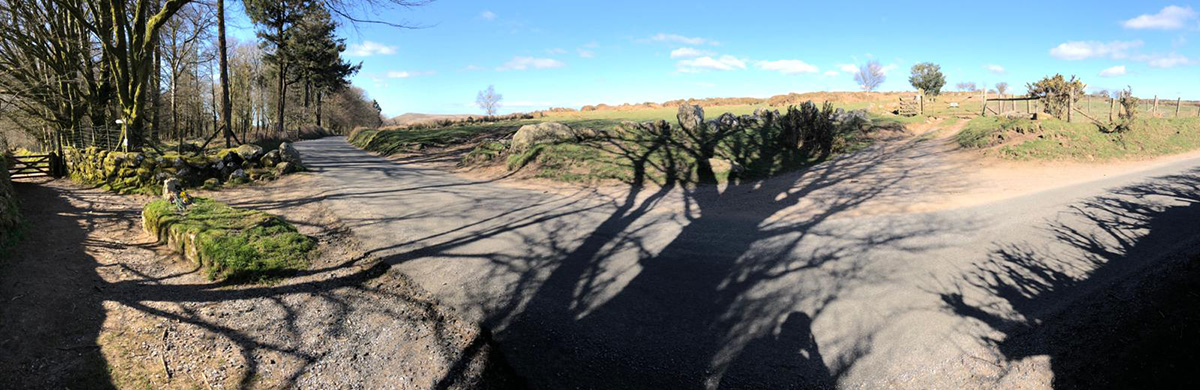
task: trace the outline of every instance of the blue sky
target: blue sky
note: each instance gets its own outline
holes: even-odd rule
[[[350,47],[345,58],[364,65],[352,82],[377,99],[388,117],[405,113],[478,113],[472,102],[477,92],[492,84],[504,97],[504,112],[601,103],[616,104],[698,97],[764,97],[791,92],[858,90],[846,66],[877,60],[889,69],[884,91],[912,90],[906,79],[911,65],[928,60],[941,65],[951,87],[959,81],[990,85],[1004,81],[1022,91],[1026,82],[1054,73],[1077,74],[1091,87],[1113,89],[1131,86],[1138,95],[1200,99],[1200,1],[1075,1],[933,2],[861,1],[847,2],[771,1],[489,1],[439,0],[421,8],[383,12],[378,18],[424,25],[423,29],[405,30],[373,25],[343,26],[340,32]],[[244,22],[235,36],[246,36],[248,27]]]

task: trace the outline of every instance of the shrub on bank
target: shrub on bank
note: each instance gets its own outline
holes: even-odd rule
[[[315,247],[314,240],[299,233],[289,223],[271,215],[257,211],[237,209],[209,199],[195,198],[193,204],[181,213],[175,205],[165,200],[157,200],[147,205],[143,212],[143,225],[145,230],[190,260],[202,266],[210,280],[256,281],[285,275],[308,267],[308,255]]]

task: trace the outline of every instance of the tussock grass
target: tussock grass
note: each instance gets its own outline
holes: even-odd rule
[[[209,278],[216,280],[249,281],[260,281],[282,276],[308,267],[308,253],[315,248],[314,240],[297,232],[295,228],[281,219],[261,212],[234,208],[210,199],[196,198],[193,205],[183,213],[177,212],[175,206],[164,200],[157,200],[147,205],[143,212],[143,221],[146,230],[180,250],[190,259],[200,262]]]

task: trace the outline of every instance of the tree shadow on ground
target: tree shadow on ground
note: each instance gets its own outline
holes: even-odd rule
[[[1111,191],[1106,195],[1083,201],[1048,223],[1044,231],[1057,239],[1052,245],[1036,246],[1019,243],[999,243],[987,261],[977,266],[940,295],[951,313],[981,322],[1002,335],[981,337],[980,342],[997,348],[1010,363],[1034,356],[1049,356],[1055,388],[1124,388],[1163,385],[1198,384],[1193,372],[1200,358],[1195,351],[1200,344],[1195,321],[1200,317],[1200,288],[1194,280],[1178,275],[1197,275],[1195,253],[1200,251],[1200,170],[1195,170],[1182,174],[1162,177]]]
[[[498,303],[493,291],[467,291],[473,301],[491,305],[484,322],[496,332],[508,357],[536,388],[589,387],[650,388],[747,387],[755,384],[830,387],[871,349],[869,337],[841,345],[834,354],[824,354],[810,328],[847,285],[887,279],[886,273],[866,270],[868,249],[916,250],[904,240],[947,230],[969,230],[971,226],[926,221],[865,227],[823,224],[870,201],[903,199],[915,190],[897,184],[919,176],[947,175],[954,167],[898,163],[882,169],[883,163],[921,148],[916,142],[886,142],[769,180],[743,179],[720,185],[679,182],[678,178],[712,178],[712,172],[695,173],[695,159],[681,157],[679,147],[652,136],[635,139],[641,147],[629,147],[627,141],[609,146],[635,169],[628,193],[590,212],[605,214],[593,224],[572,219],[574,212],[535,216],[510,224],[461,228],[459,239],[434,244],[421,237],[383,250],[409,246],[418,247],[386,258],[386,262],[397,264],[426,257],[483,259],[494,265],[482,279],[507,280],[506,297]],[[455,251],[472,243],[504,234],[516,235],[518,245],[508,253]],[[664,206],[667,199],[679,195],[682,212]],[[650,171],[664,172],[663,183],[649,184]],[[800,160],[821,160],[821,156],[800,156]],[[779,158],[766,154],[755,158]]]
[[[0,351],[0,382],[15,388],[112,388],[105,360],[96,341],[106,317],[102,304],[104,284],[96,271],[101,265],[84,250],[88,244],[87,230],[94,225],[132,216],[89,212],[74,206],[52,190],[30,182],[15,182],[14,187],[22,202],[22,214],[27,222],[22,240],[12,249],[8,258],[0,259]],[[34,234],[34,232],[53,232],[53,234]]]
[[[193,383],[248,388],[264,385],[290,387],[313,386],[312,374],[343,375],[345,381],[395,380],[395,375],[424,375],[429,363],[391,360],[410,353],[408,344],[430,348],[419,358],[449,369],[432,383],[438,388],[523,388],[499,355],[486,331],[471,336],[451,315],[383,263],[368,257],[343,258],[341,262],[270,284],[240,285],[202,280],[198,267],[188,270],[168,264],[128,264],[125,258],[103,265],[91,253],[101,249],[154,248],[155,243],[131,244],[140,231],[139,209],[130,208],[115,212],[98,204],[108,195],[99,191],[79,190],[69,184],[46,185],[18,184],[18,192],[26,202],[25,214],[34,232],[15,249],[20,255],[1,264],[0,342],[6,351],[0,359],[0,377],[5,384],[31,388],[113,388],[115,383],[130,386],[166,386],[161,382],[140,382],[160,368],[166,370],[165,382],[183,379],[178,353],[216,359],[222,346],[232,349],[232,359],[211,367],[227,377],[219,383],[209,383],[212,372]],[[138,323],[116,325],[125,332],[115,337],[134,341],[144,332],[152,332],[151,344],[162,343],[162,362],[134,358],[133,367],[114,367],[102,352],[99,339],[107,315]],[[106,225],[131,235],[117,242],[93,239],[89,234]],[[364,349],[375,361],[369,364],[367,353],[350,355],[359,349],[320,342],[331,337],[341,343],[378,346]],[[199,339],[215,339],[212,354],[187,349]],[[128,275],[120,280],[108,280],[100,275],[107,268],[106,276]],[[328,367],[341,364],[340,373]],[[132,357],[149,351],[134,350]],[[154,262],[168,260],[155,256]]]

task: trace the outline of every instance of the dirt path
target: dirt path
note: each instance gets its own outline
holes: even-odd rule
[[[320,204],[299,200],[305,195],[304,177],[295,177],[264,187],[249,187],[223,194],[273,211],[298,224],[303,233],[319,238],[320,246],[311,271],[270,285],[227,285],[207,281],[195,267],[162,250],[140,227],[140,209],[148,198],[118,196],[61,181],[16,184],[29,225],[12,258],[0,260],[0,350],[0,383],[19,388],[339,388],[349,386],[372,388],[472,388],[489,379],[499,388],[513,383],[502,362],[493,356],[488,336],[476,326],[446,312],[407,279],[366,257]],[[267,192],[286,195],[265,199],[253,197]]]

